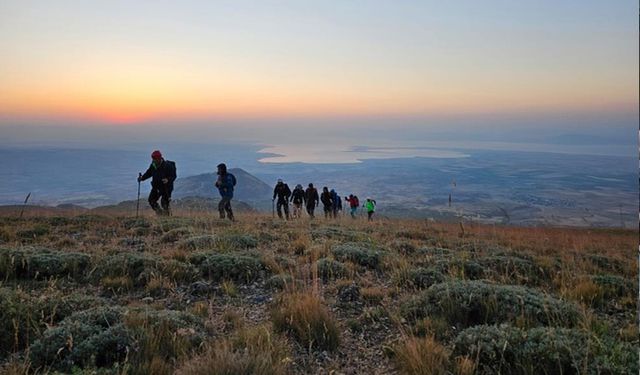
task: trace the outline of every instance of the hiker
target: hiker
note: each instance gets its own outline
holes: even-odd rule
[[[306,209],[308,214],[312,219],[315,218],[314,213],[315,207],[317,207],[319,203],[319,196],[317,190],[312,183],[309,183],[307,188],[305,192],[304,198]]]
[[[330,194],[331,194],[332,206],[332,214],[334,218],[338,218],[338,212],[342,210],[342,203],[341,198],[335,190],[336,189],[331,189]]]
[[[218,177],[215,183],[215,185],[218,189],[221,196],[218,206],[219,214],[221,219],[225,219],[225,214],[231,221],[235,221],[231,205],[231,201],[233,197],[234,189],[236,183],[236,179],[234,175],[227,172],[227,166],[223,163],[217,164],[217,173]]]
[[[331,193],[329,191],[327,186],[323,187],[323,191],[320,196],[320,199],[323,204],[325,218],[329,218],[332,214],[333,202],[331,197]]]
[[[138,177],[138,183],[152,177],[151,186],[151,191],[148,198],[148,201],[152,209],[160,216],[170,216],[170,205],[171,195],[173,188],[173,184],[177,176],[175,162],[164,159],[160,151],[156,150],[151,153],[152,162],[146,172]],[[157,205],[160,198],[161,206]]]
[[[350,214],[353,219],[355,219],[357,214],[357,210],[359,206],[359,202],[358,197],[350,193],[349,197],[345,197],[345,201],[349,202],[350,208]]]
[[[305,198],[305,192],[301,184],[297,184],[295,188],[292,193],[290,200],[293,204],[293,218],[301,218],[302,206],[304,202]]]
[[[368,219],[368,221],[372,221],[372,217],[375,211],[376,203],[377,202],[369,197],[367,197],[365,202],[363,206],[367,211]]]
[[[288,202],[291,195],[291,191],[288,185],[284,183],[282,179],[278,179],[276,185],[274,189],[273,196],[272,200],[275,200],[277,195],[278,200],[277,201],[277,213],[279,218],[282,219],[283,217],[282,213],[282,209],[284,209],[286,220],[289,220],[289,213]]]

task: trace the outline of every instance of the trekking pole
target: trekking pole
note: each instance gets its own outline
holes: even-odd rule
[[[22,218],[23,216],[24,210],[30,197],[31,193],[32,192],[29,192],[24,201],[22,208],[20,212],[20,216],[18,217]]]
[[[139,207],[140,189],[141,181],[138,178],[137,200],[136,207],[136,218],[138,218],[139,214]],[[143,176],[141,175],[143,174],[139,173],[139,178],[141,177]]]
[[[275,218],[275,201],[276,200],[272,199],[272,218]]]

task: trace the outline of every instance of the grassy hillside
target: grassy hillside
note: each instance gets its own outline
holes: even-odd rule
[[[437,223],[417,220],[382,220],[371,223],[349,219],[284,222],[256,214],[242,214],[236,224],[216,219],[214,215],[177,213],[173,218],[123,217],[113,210],[113,215],[98,216],[93,214],[18,218],[6,215],[0,218],[0,373],[201,374],[307,374],[311,373],[494,374],[615,374],[638,373],[638,330],[636,312],[638,290],[637,231],[502,227]]]

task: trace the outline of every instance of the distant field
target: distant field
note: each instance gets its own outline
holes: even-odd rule
[[[639,337],[636,312],[638,296],[637,230],[541,228],[378,218],[372,223],[359,219],[281,221],[262,214],[240,213],[236,224],[199,212],[177,210],[171,218],[132,217],[129,205],[124,212],[114,208],[106,214],[68,212],[16,218],[16,211],[0,213],[0,373],[201,374],[360,374],[543,374],[638,374]]]

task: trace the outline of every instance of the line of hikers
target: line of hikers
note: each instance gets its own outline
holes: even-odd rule
[[[289,202],[293,204],[292,218],[301,218],[303,204],[306,209],[307,213],[311,218],[315,218],[314,212],[316,207],[318,207],[320,202],[323,204],[323,209],[325,218],[337,218],[339,213],[343,209],[341,196],[333,189],[329,190],[326,186],[322,188],[322,192],[319,196],[317,190],[311,182],[305,191],[301,184],[297,184],[292,192],[288,185],[282,179],[278,179],[275,187],[273,193],[272,201],[275,207],[279,218],[283,219],[283,210],[285,220],[290,220],[289,209]],[[351,217],[356,218],[360,203],[357,196],[351,194],[344,200],[349,204]],[[376,205],[376,201],[368,197],[362,206],[367,210],[368,220],[372,220]]]
[[[324,210],[325,218],[338,218],[338,212],[342,210],[342,200],[335,190],[324,187],[320,195],[311,182],[305,191],[299,183],[292,192],[289,187],[282,179],[278,179],[277,183],[274,189],[272,203],[277,199],[277,212],[279,217],[283,218],[282,210],[289,221],[289,202],[293,202],[293,218],[301,218],[302,206],[304,205],[309,216],[314,219],[315,208],[322,202]],[[177,177],[176,162],[164,159],[162,154],[158,149],[151,153],[152,162],[144,174],[139,173],[137,181],[140,182],[151,178],[151,189],[148,199],[150,207],[160,216],[170,216],[170,204],[174,181]],[[235,176],[227,171],[227,166],[221,162],[217,167],[217,179],[214,185],[218,190],[221,197],[218,206],[219,215],[221,219],[229,218],[231,222],[235,220],[231,204],[235,187],[237,182]],[[351,194],[344,199],[349,203],[351,217],[356,218],[358,208],[360,203],[357,196]],[[363,206],[366,210],[369,222],[371,220],[376,208],[376,201],[368,197]]]

